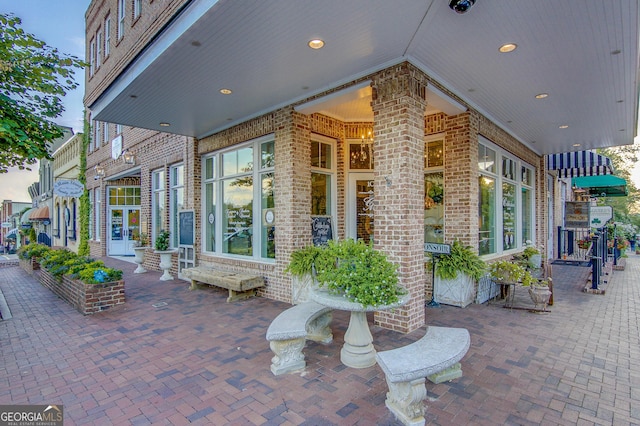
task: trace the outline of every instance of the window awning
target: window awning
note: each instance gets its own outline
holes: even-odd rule
[[[611,175],[602,175],[600,176],[593,176],[577,177],[572,179],[572,186],[574,187],[586,189],[592,197],[608,197],[627,196],[628,194],[627,183],[625,179]]]
[[[33,212],[31,213],[30,218],[32,220],[39,220],[41,221],[50,219],[49,213],[49,209],[48,205],[43,207],[38,208]]]
[[[570,178],[588,176],[610,175],[614,173],[612,162],[608,157],[598,154],[592,151],[578,151],[574,152],[547,155],[547,170],[557,170],[560,178]]]
[[[5,237],[5,239],[13,239],[15,240],[18,233],[18,228],[14,228],[9,231]]]
[[[20,224],[27,224],[30,222],[31,218],[30,215],[38,208],[30,208],[32,209],[28,209],[25,213],[22,214],[20,222],[22,223]]]

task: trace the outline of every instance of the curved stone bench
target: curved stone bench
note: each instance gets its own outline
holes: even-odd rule
[[[415,342],[403,347],[377,353],[376,358],[385,375],[389,389],[385,403],[391,412],[405,425],[425,425],[424,415],[425,409],[423,401],[426,397],[425,376],[436,384],[462,376],[462,370],[459,362],[467,352],[470,346],[470,336],[468,330],[460,328],[434,327],[429,326],[425,335]]]
[[[307,302],[295,305],[279,314],[271,323],[266,334],[266,338],[270,343],[270,348],[275,354],[271,361],[271,370],[274,375],[278,375],[301,370],[306,366],[303,350],[307,339],[326,344],[332,342],[333,336],[329,326],[332,319],[332,309],[314,302]]]

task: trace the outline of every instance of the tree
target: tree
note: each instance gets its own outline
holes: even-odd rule
[[[0,14],[0,173],[6,173],[9,167],[17,167],[30,170],[26,165],[35,164],[37,160],[42,158],[53,159],[48,149],[51,141],[62,136],[62,131],[52,120],[60,115],[65,109],[60,98],[78,86],[74,78],[74,70],[85,66],[84,62],[73,56],[61,53],[56,49],[47,45],[22,29],[20,18],[10,14]]]
[[[608,157],[612,161],[616,175],[627,180],[628,197],[609,197],[602,199],[603,205],[608,205],[613,207],[614,213],[614,220],[618,222],[633,223],[635,219],[632,217],[640,212],[640,190],[632,183],[630,170],[635,166],[640,148],[636,144],[616,147],[597,150],[598,152]]]

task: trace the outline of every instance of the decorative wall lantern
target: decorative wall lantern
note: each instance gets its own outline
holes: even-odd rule
[[[95,166],[94,165],[94,170],[95,174],[94,179],[96,180],[104,178],[105,174],[105,170],[104,167],[99,164]]]
[[[122,151],[121,156],[122,157],[125,164],[134,165],[135,165],[135,155],[127,149],[123,150],[125,151]]]

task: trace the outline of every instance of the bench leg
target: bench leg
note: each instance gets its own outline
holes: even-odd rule
[[[250,290],[241,292],[230,289],[229,290],[229,295],[227,299],[227,303],[234,302],[234,301],[247,299],[253,296],[255,296],[256,292],[255,290]]]
[[[274,354],[275,354],[271,361],[271,371],[275,376],[296,371],[303,370],[306,365],[303,352],[302,351],[305,345],[305,337],[286,340],[274,340],[270,342],[270,347]]]
[[[200,288],[201,287],[196,280],[191,280],[191,284],[189,289],[192,290],[196,290]]]
[[[395,416],[399,421],[408,426],[421,426],[425,424],[425,420],[424,415],[425,411],[424,400],[427,394],[425,383],[425,378],[419,378],[409,382],[402,382],[392,383],[387,380],[389,391],[385,403],[387,407]]]
[[[461,363],[457,363],[452,366],[437,373],[427,376],[430,381],[436,384],[440,384],[441,383],[462,377]]]
[[[331,343],[333,339],[332,331],[330,327],[330,324],[332,320],[332,312],[328,312],[310,321],[307,327],[307,339],[325,344]]]

